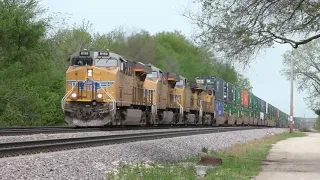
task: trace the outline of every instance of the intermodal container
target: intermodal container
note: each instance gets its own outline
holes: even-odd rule
[[[224,112],[229,114],[230,116],[231,114],[231,105],[227,103],[224,103]]]
[[[241,89],[240,88],[236,88],[235,91],[235,104],[240,106],[241,104]]]
[[[263,100],[261,100],[261,104],[260,108],[261,106],[260,111],[263,112],[265,115],[266,111],[266,102]]]
[[[253,109],[253,100],[252,93],[250,92],[248,92],[248,99],[249,97],[248,104],[249,102],[248,107],[249,109]]]
[[[256,97],[257,102],[255,103],[257,103],[256,108],[257,106],[257,110],[260,114],[261,108],[261,99],[258,97]]]
[[[241,105],[244,107],[248,107],[248,92],[245,90],[241,90]]]
[[[223,95],[223,100],[224,102],[228,102],[228,95],[227,97],[228,93],[228,86],[227,82],[224,82]]]
[[[241,107],[241,111],[245,118],[246,117],[248,116],[248,108],[244,107]]]
[[[268,109],[269,103],[266,102],[266,114],[270,113],[269,112],[269,107]]]
[[[249,113],[250,117],[254,117],[254,113],[252,109],[249,109]]]
[[[253,101],[252,105],[252,109],[255,111],[259,110],[258,109],[258,101],[257,97],[253,94],[252,95],[252,103]]]
[[[237,113],[237,117],[240,118],[242,117],[241,114],[242,107],[240,106],[235,106],[235,107]]]
[[[274,119],[276,118],[276,108],[273,106],[272,105],[271,112],[271,118]]]
[[[259,118],[260,114],[259,113],[261,112],[257,111],[254,111],[254,117],[255,117]]]
[[[216,77],[212,77],[212,78],[209,80],[214,82],[213,83],[214,87],[213,87],[215,91],[215,99],[222,101],[224,100],[224,80],[220,78]],[[208,82],[208,79],[207,80]]]
[[[226,82],[225,85],[224,94],[225,92],[225,102],[232,103],[234,103],[235,99],[235,86],[233,84]]]
[[[220,101],[215,101],[216,103],[215,109],[216,113],[216,116],[221,116],[219,117],[224,116],[224,103]]]
[[[265,119],[265,115],[264,112],[260,112],[260,119],[264,120]]]
[[[234,105],[232,107],[232,114],[237,116],[238,110],[237,111],[237,107],[238,106]]]

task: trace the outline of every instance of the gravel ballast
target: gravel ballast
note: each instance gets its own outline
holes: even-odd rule
[[[227,148],[237,143],[243,143],[252,140],[261,138],[268,135],[272,135],[286,131],[288,129],[271,128],[267,129],[248,130],[228,132],[181,137],[153,140],[138,142],[89,148],[35,155],[31,155],[19,157],[6,158],[0,159],[1,168],[0,169],[0,179],[26,179],[30,180],[47,179],[78,179],[92,179],[97,180],[106,178],[106,171],[116,167],[116,162],[121,161],[136,163],[147,161],[155,161],[159,162],[176,161],[191,155],[196,155],[200,153],[203,147],[209,148],[211,150],[215,150]]]
[[[107,131],[87,132],[66,133],[45,134],[22,135],[16,136],[0,136],[0,143],[18,142],[25,141],[46,140],[50,139],[71,138],[87,137],[98,136],[116,135],[127,134],[143,133],[154,132],[174,131],[191,130],[207,129],[211,129],[211,128],[171,128],[173,129],[156,129],[136,130],[116,131]],[[213,127],[212,129],[215,128],[217,127]],[[233,128],[231,127],[226,127],[229,128]]]

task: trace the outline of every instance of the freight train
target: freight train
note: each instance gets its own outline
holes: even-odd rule
[[[120,55],[114,52],[98,50],[83,50],[74,53],[68,60],[70,65],[66,73],[66,95],[61,99],[61,104],[65,117],[65,121],[71,126],[85,127],[110,125],[113,126],[146,126],[169,125],[201,125],[206,126],[231,125],[286,126],[289,116],[275,107],[256,96],[252,93],[241,89],[230,83],[218,77],[212,76],[202,76],[196,77],[195,81],[191,81],[184,77],[171,72],[166,72],[153,65],[127,59]]]

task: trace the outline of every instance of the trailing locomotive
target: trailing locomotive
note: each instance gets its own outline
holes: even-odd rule
[[[151,64],[146,64],[132,60],[129,60],[113,52],[94,50],[84,50],[74,53],[69,59],[70,65],[66,73],[66,93],[61,102],[61,105],[65,115],[65,121],[71,126],[79,126],[83,127],[112,125],[116,126],[129,125],[147,126],[160,125],[205,125],[209,126],[226,124],[233,125],[253,125],[276,126],[276,121],[279,121],[280,115],[284,117],[287,115],[277,110],[278,114],[274,114],[275,107],[269,105],[267,109],[265,104],[252,94],[240,89],[218,77],[197,77],[195,82],[190,82],[182,76],[170,72],[166,72],[158,68]],[[261,106],[271,112],[269,116],[261,116],[258,110]]]

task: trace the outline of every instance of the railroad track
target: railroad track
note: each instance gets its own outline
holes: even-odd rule
[[[170,129],[174,128],[178,129],[185,128],[208,128],[208,126],[196,125],[190,125],[186,126],[182,125],[177,125],[171,126],[162,125],[158,126],[154,126],[146,127],[136,126],[118,127],[110,126],[102,127],[98,127],[80,128],[64,126],[40,127],[13,127],[15,128],[0,127],[0,136],[17,136],[22,135],[43,134],[47,134],[66,133],[89,132],[108,131],[115,131],[134,130],[138,130],[159,129]]]
[[[255,129],[261,129],[265,127],[224,127],[220,128],[214,127],[212,128],[206,128],[194,130],[186,130],[174,131],[158,132],[144,133],[130,134],[114,135],[104,136],[84,137],[76,138],[56,139],[33,141],[16,142],[6,143],[0,143],[0,158],[15,156],[21,155],[34,154],[42,152],[51,152],[72,149],[97,146],[131,142],[149,140],[156,139],[177,137],[194,135],[232,131],[246,130]]]
[[[98,131],[101,129],[99,128],[93,128],[81,129],[77,129],[73,127],[32,127],[28,128],[0,128],[0,136],[17,136],[22,135],[41,134],[46,134],[63,133],[67,133],[86,132],[91,132]]]

